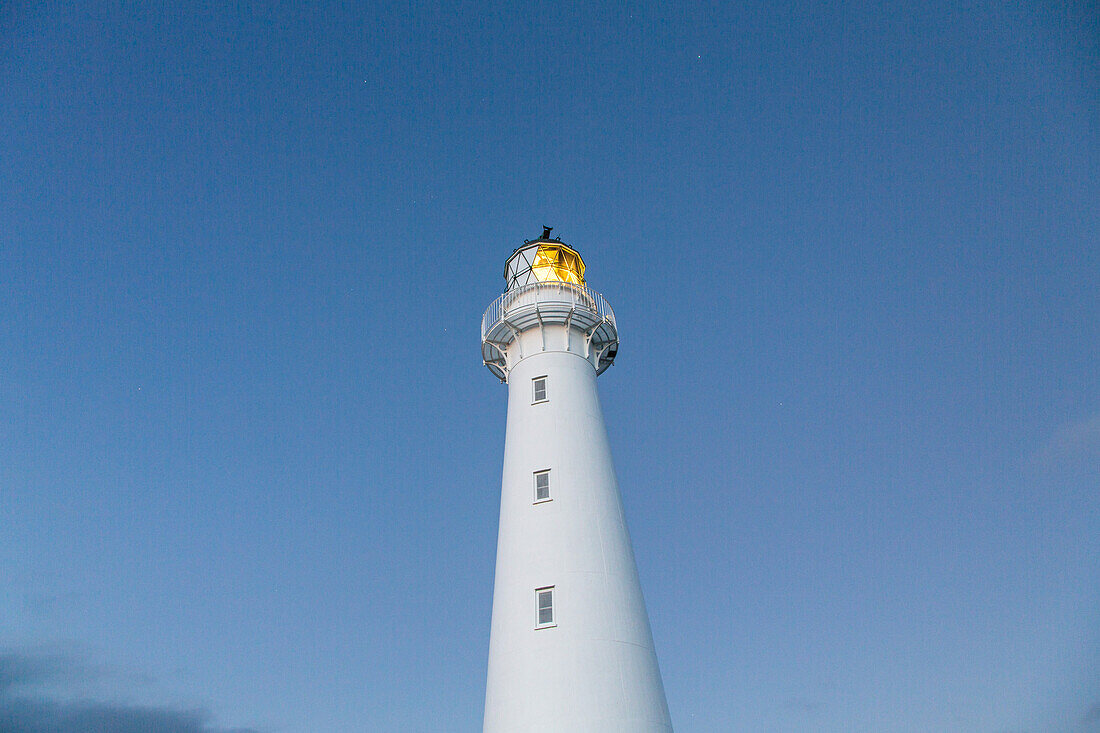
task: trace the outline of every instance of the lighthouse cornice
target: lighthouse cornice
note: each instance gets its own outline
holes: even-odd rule
[[[585,285],[556,281],[532,283],[511,288],[495,300],[484,313],[481,328],[483,362],[501,381],[507,381],[508,372],[520,360],[540,351],[567,351],[575,353],[590,361],[598,374],[606,370],[614,361],[618,348],[618,333],[614,312],[603,296]]]

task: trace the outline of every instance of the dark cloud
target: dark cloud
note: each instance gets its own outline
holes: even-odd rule
[[[26,654],[10,652],[0,652],[0,697],[14,688],[45,683],[65,676],[65,670],[73,668],[75,664],[65,656],[57,654]]]
[[[133,707],[103,703],[59,703],[42,699],[12,698],[0,698],[0,729],[7,733],[257,733],[243,729],[231,730],[209,726],[209,715],[196,711],[181,711],[164,708]]]
[[[4,733],[257,733],[247,729],[226,729],[210,725],[210,716],[204,712],[153,707],[143,707],[101,702],[61,702],[30,694],[28,688],[64,677],[71,661],[62,656],[45,656],[15,653],[0,653],[0,730]]]

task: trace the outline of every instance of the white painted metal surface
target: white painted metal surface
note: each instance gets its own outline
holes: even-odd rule
[[[508,381],[509,398],[484,721],[485,733],[669,733],[672,728],[596,388],[597,370],[606,369],[617,348],[617,329],[612,311],[598,294],[582,286],[540,283],[513,289],[487,310],[483,325],[483,353],[492,372]],[[539,623],[537,590],[553,588],[553,624]],[[537,500],[534,474],[549,470],[549,501]],[[546,377],[546,400],[535,403],[534,378]]]

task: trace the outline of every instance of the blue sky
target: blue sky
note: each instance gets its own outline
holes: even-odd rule
[[[510,250],[548,225],[586,256],[589,282],[616,307],[623,347],[600,388],[674,724],[681,731],[1100,731],[1100,41],[1100,16],[1086,3],[427,4],[363,3],[197,4],[185,10],[140,3],[11,3],[0,8],[0,711],[11,729],[150,731],[480,731],[507,394],[479,362],[478,319],[503,286],[502,265]]]

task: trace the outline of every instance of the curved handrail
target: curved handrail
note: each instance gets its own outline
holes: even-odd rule
[[[561,281],[548,281],[528,284],[505,292],[491,303],[483,315],[481,333],[483,341],[492,329],[505,318],[505,304],[522,299],[522,306],[536,306],[542,302],[558,304],[569,303],[574,307],[580,306],[595,313],[601,320],[606,321],[617,328],[613,310],[604,297],[585,285],[578,285]],[[535,298],[524,297],[533,293]]]

